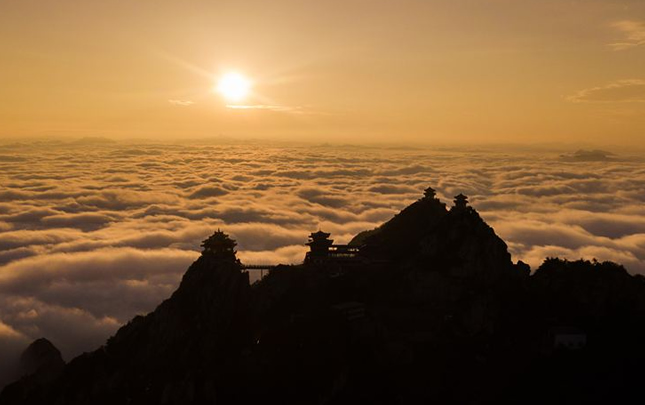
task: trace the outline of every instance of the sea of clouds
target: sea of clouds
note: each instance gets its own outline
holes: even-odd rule
[[[276,143],[115,143],[89,140],[77,142],[48,141],[0,145],[0,364],[7,363],[33,339],[45,336],[60,348],[66,358],[97,347],[134,315],[148,312],[172,293],[189,264],[199,256],[199,243],[219,227],[238,241],[239,256],[244,263],[297,263],[303,260],[308,233],[319,228],[331,233],[338,243],[347,242],[358,232],[376,227],[419,197],[427,186],[435,187],[441,199],[451,205],[452,196],[462,192],[468,195],[473,206],[508,244],[514,260],[522,260],[536,268],[546,256],[595,258],[623,263],[631,273],[645,273],[645,166],[640,158],[604,159],[604,154],[591,154],[583,159],[564,158],[557,151],[439,148],[416,148],[292,145]]]

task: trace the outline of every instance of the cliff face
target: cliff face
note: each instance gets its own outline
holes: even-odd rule
[[[360,233],[351,241],[349,245],[363,246],[365,253],[373,257],[391,260],[400,260],[408,257],[410,253],[418,251],[424,238],[432,232],[447,213],[446,206],[438,200],[433,198],[423,198],[411,204],[390,220],[376,229]]]
[[[437,271],[452,277],[488,283],[497,281],[501,277],[513,275],[514,267],[506,245],[473,209],[457,210],[453,209],[438,223],[436,227],[421,240],[421,249],[409,260],[418,271]]]
[[[445,319],[451,319],[451,328],[457,328],[461,334],[473,335],[490,334],[500,327],[503,300],[507,299],[509,289],[520,289],[524,280],[530,275],[528,266],[514,265],[506,245],[484,221],[475,210],[468,206],[452,207],[449,211],[437,198],[427,197],[412,204],[377,229],[360,234],[351,243],[355,245],[362,245],[366,255],[376,260],[386,260],[390,269],[399,275],[390,286],[389,296],[391,307],[388,312],[393,324],[401,318],[408,318],[408,325],[414,325],[412,334],[421,339],[424,334],[437,333],[437,328],[447,329],[442,324]],[[410,311],[410,306],[423,309]]]
[[[451,277],[483,282],[493,282],[503,276],[514,276],[516,271],[528,276],[525,268],[518,268],[513,265],[506,245],[484,221],[475,210],[470,207],[446,209],[445,204],[434,198],[423,198],[403,210],[393,218],[377,229],[357,235],[350,244],[363,246],[364,253],[377,259],[385,259],[397,265],[411,268],[415,271],[429,271],[438,272]]]
[[[186,403],[214,401],[217,384],[233,386],[239,370],[241,351],[250,344],[252,319],[250,311],[250,288],[247,274],[243,274],[234,257],[217,257],[203,254],[186,272],[178,289],[151,314],[136,317],[110,338],[105,346],[94,352],[82,355],[71,361],[55,384],[41,383],[39,389],[34,389],[34,381],[29,380],[29,388],[21,389],[22,383],[17,383],[3,391],[0,402],[12,403],[87,404],[150,403]],[[43,344],[32,345],[24,357],[29,364],[40,361]]]
[[[239,264],[232,260],[226,260],[203,255],[188,269],[177,291],[153,312],[143,317],[139,316],[123,327],[99,351],[79,357],[71,363],[66,371],[66,379],[75,387],[70,393],[68,389],[58,390],[59,403],[126,403],[132,400],[142,403],[174,403],[180,399],[188,404],[196,400],[214,400],[216,389],[214,381],[224,382],[234,378],[242,348],[248,345],[251,337],[250,328],[252,321],[249,310],[250,300],[250,288],[247,275],[240,272]],[[80,380],[87,384],[77,384]]]
[[[645,283],[642,278],[630,276],[622,267],[608,263],[570,262],[550,259],[531,277],[527,266],[513,264],[505,244],[473,209],[463,206],[449,210],[437,200],[426,196],[377,229],[358,235],[352,243],[362,246],[362,259],[351,262],[326,262],[295,266],[280,266],[252,287],[235,256],[235,242],[219,231],[205,242],[203,255],[187,270],[178,289],[151,314],[135,317],[102,347],[73,360],[51,379],[41,380],[29,377],[9,386],[0,395],[0,404],[235,404],[273,402],[306,404],[331,403],[527,403],[520,393],[535,390],[526,381],[548,384],[540,389],[546,404],[550,395],[560,395],[563,388],[547,378],[570,357],[544,357],[544,337],[552,326],[575,326],[589,333],[590,348],[582,353],[586,362],[566,364],[572,372],[589,374],[590,386],[576,385],[594,391],[597,366],[640,375],[644,373],[628,366],[633,359],[645,359],[645,352],[638,343],[645,338],[645,322]],[[620,342],[612,331],[631,335],[622,341],[621,355],[608,363],[599,355]],[[54,358],[39,343],[28,358]]]

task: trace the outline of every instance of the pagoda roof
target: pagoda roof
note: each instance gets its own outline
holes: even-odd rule
[[[454,203],[456,208],[460,209],[464,209],[467,207],[468,203],[468,197],[461,193],[460,194],[454,197]]]
[[[436,195],[436,190],[431,187],[429,187],[424,190],[424,196],[427,198],[434,198]]]
[[[310,237],[313,238],[317,239],[328,238],[331,234],[332,233],[327,233],[320,230],[318,231],[310,234]]]

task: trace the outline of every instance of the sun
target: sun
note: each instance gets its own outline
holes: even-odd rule
[[[251,88],[251,82],[243,75],[235,72],[231,72],[222,76],[218,81],[214,90],[228,101],[235,102],[241,101],[247,97]]]

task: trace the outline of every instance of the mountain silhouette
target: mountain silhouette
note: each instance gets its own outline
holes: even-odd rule
[[[37,391],[43,386],[52,383],[61,373],[65,365],[60,352],[50,341],[44,338],[40,338],[31,343],[21,354],[16,374],[22,377],[19,384],[14,384],[2,393],[2,397],[19,397],[24,396],[28,393]]]
[[[82,354],[44,380],[29,375],[6,387],[0,395],[0,404],[243,404],[247,403],[348,404],[414,404],[418,403],[459,404],[642,403],[638,382],[645,374],[640,365],[645,357],[641,342],[645,335],[645,279],[628,274],[622,266],[610,262],[571,261],[549,258],[531,275],[528,265],[512,262],[506,245],[461,194],[449,210],[429,187],[424,196],[378,228],[358,235],[347,245],[337,245],[322,231],[310,235],[310,251],[303,265],[277,265],[260,281],[250,285],[248,270],[236,257],[235,242],[220,230],[204,241],[202,255],[187,270],[177,290],[150,314],[135,317],[96,351]]]

